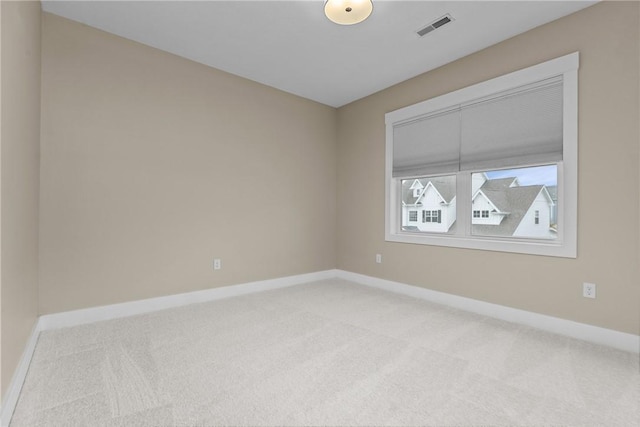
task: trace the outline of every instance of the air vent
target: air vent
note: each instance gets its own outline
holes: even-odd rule
[[[428,25],[415,32],[421,37],[422,37],[431,32],[453,21],[452,15],[447,14]]]

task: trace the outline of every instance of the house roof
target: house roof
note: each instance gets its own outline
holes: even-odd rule
[[[492,225],[472,224],[472,232],[475,234],[484,234],[510,236],[514,233],[526,213],[540,192],[544,189],[544,185],[538,185],[511,187],[503,182],[496,183],[492,181],[506,181],[508,179],[488,180],[480,189],[485,196],[502,212],[508,213],[499,225]],[[509,182],[514,182],[512,177]]]
[[[444,199],[446,203],[450,203],[456,195],[456,182],[455,177],[452,176],[448,177],[439,177],[428,179]]]
[[[489,190],[498,190],[502,191],[507,188],[508,188],[516,181],[516,177],[506,177],[508,178],[494,179],[487,179],[480,188],[484,191]]]
[[[402,183],[402,199],[404,204],[411,205],[415,204],[417,200],[417,197],[414,197],[411,188],[414,182],[414,180],[403,180]]]
[[[441,177],[417,179],[423,187],[427,188],[429,181],[442,197],[446,203],[450,203],[456,195],[456,184],[455,177],[451,176],[446,177]],[[408,205],[414,205],[419,199],[419,197],[414,197],[411,188],[416,180],[414,179],[402,180],[402,194],[403,202]]]

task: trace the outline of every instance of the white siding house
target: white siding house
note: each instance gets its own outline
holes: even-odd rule
[[[472,183],[473,189],[477,188],[472,198],[472,234],[495,236],[507,236],[552,239],[557,237],[555,226],[551,221],[551,217],[554,210],[555,204],[544,185],[532,185],[522,186],[515,177],[495,179],[488,179],[486,174],[474,174]]]
[[[507,236],[552,239],[557,237],[556,226],[553,220],[555,209],[555,203],[545,185],[532,185],[522,186],[515,177],[495,179],[489,179],[485,173],[472,174],[472,186],[473,192],[471,214],[471,224],[472,234],[494,236]],[[451,231],[456,221],[456,184],[454,176],[403,180],[402,185],[403,198],[402,211],[402,227],[404,231],[413,231],[442,233]]]
[[[514,231],[513,236],[522,237],[545,238],[554,238],[557,236],[555,230],[551,226],[551,215],[552,209],[550,205],[551,198],[544,187],[538,194],[536,198],[520,222],[516,230]]]
[[[455,186],[455,177],[437,177],[439,178],[407,180],[403,181],[402,227],[406,231],[417,231],[443,233],[449,231],[456,219]]]

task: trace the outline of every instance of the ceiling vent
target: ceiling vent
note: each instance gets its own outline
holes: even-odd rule
[[[446,14],[428,25],[415,32],[421,37],[422,37],[431,32],[453,21],[453,19],[450,14]]]

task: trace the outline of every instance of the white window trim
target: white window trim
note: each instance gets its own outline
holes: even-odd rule
[[[395,242],[508,252],[572,258],[577,258],[577,210],[578,180],[577,120],[579,52],[574,53],[514,72],[409,106],[385,114],[386,134],[385,173],[385,240]],[[471,199],[464,196],[471,193],[471,173],[458,173],[457,179],[458,210],[459,218],[469,218],[469,221],[457,219],[457,234],[414,233],[402,231],[400,223],[401,215],[401,179],[392,179],[393,157],[393,126],[451,106],[487,96],[503,91],[563,74],[563,161],[557,163],[558,171],[558,238],[552,241],[533,239],[472,236],[469,229],[471,222]]]

